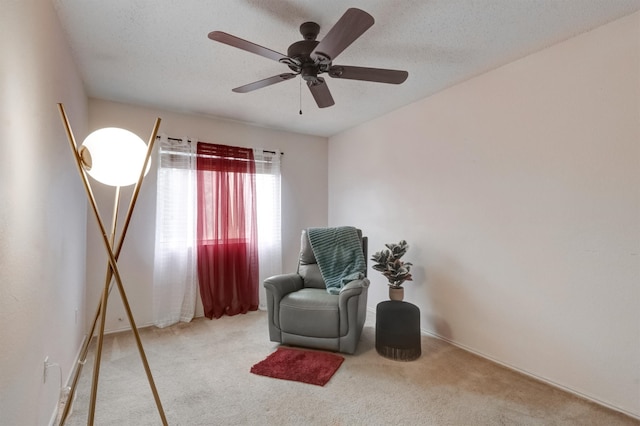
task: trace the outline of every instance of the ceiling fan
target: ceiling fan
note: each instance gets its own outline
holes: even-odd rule
[[[366,12],[356,8],[349,8],[320,42],[316,40],[321,26],[314,22],[305,22],[300,27],[300,32],[305,39],[291,44],[285,55],[221,31],[214,31],[207,34],[210,39],[277,61],[288,66],[293,72],[280,74],[232,89],[235,93],[245,93],[291,79],[299,75],[305,80],[319,108],[331,107],[335,103],[325,80],[320,74],[327,73],[330,77],[337,78],[395,84],[402,84],[408,77],[408,71],[338,65],[332,63],[335,58],[374,24],[374,18]]]

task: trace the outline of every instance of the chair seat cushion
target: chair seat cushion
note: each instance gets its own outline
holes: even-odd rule
[[[283,297],[280,303],[280,329],[289,333],[302,335],[311,337],[332,338],[339,337],[339,321],[340,319],[338,301],[338,295],[330,295],[325,289],[309,288],[303,288],[303,289],[290,293]]]

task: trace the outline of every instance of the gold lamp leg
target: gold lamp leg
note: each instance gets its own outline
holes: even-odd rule
[[[81,349],[77,367],[74,372],[67,401],[60,419],[59,425],[63,426],[67,420],[71,407],[69,401],[73,401],[79,378],[83,367],[86,362],[90,344],[92,340],[98,321],[101,316],[102,296],[97,307],[88,337],[84,342]],[[120,238],[116,247],[114,255],[117,261],[121,252],[124,240],[128,230],[134,208],[137,200],[144,175],[142,172],[135,186],[129,205]],[[142,170],[146,170],[148,164],[152,153],[161,119],[158,118],[154,126],[147,148],[147,152]],[[117,222],[117,214],[119,201],[114,203],[114,208],[111,235],[111,246],[114,246],[115,237]],[[104,285],[109,287],[109,295],[112,287],[113,272],[108,261],[107,261],[107,273]],[[63,121],[68,126],[68,121],[64,112],[62,105],[59,106]],[[156,393],[153,397],[157,397]]]
[[[88,419],[88,424],[93,426],[95,415],[95,408],[100,369],[106,319],[107,306],[110,289],[110,278],[105,283],[101,297],[100,316],[100,327],[98,337],[98,341],[96,350],[90,399]],[[112,219],[111,238],[109,242],[110,251],[112,249],[114,242],[117,225],[117,218],[120,201],[120,186],[116,187]],[[111,271],[110,267],[107,271]]]
[[[85,172],[82,167],[82,163],[73,134],[62,104],[58,104],[58,106],[75,162],[85,190],[102,236],[103,243],[109,259],[108,283],[104,287],[99,313],[102,319],[100,328],[98,348],[96,359],[96,365],[100,364],[100,355],[106,315],[107,300],[110,286],[110,272],[114,276],[128,316],[145,370],[163,425],[168,424],[148,363],[126,295],[118,267],[116,256],[113,250],[97,207],[97,204]],[[152,147],[155,142],[160,122],[159,117],[156,121],[148,147],[147,155],[139,177],[125,222],[125,226],[119,246],[116,251],[119,255],[124,235],[128,227],[139,190],[151,153]],[[94,367],[94,382],[92,386],[92,405],[95,405],[99,367]],[[90,408],[89,424],[93,425],[93,408]],[[67,406],[64,410],[68,413]]]

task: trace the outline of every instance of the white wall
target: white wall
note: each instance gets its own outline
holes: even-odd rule
[[[103,127],[114,126],[129,129],[147,142],[157,116],[162,119],[159,132],[172,137],[188,136],[193,139],[212,143],[283,151],[282,164],[282,218],[283,264],[284,271],[295,271],[299,249],[299,236],[302,229],[309,226],[325,226],[327,222],[327,158],[328,142],[326,138],[276,131],[231,121],[219,120],[208,117],[183,114],[93,99],[89,100],[89,132]],[[152,287],[155,234],[156,170],[155,163],[144,181],[120,258],[119,266],[137,326],[152,324]],[[87,225],[87,320],[93,320],[106,274],[107,259],[95,220],[90,214]],[[109,303],[106,327],[110,331],[128,328],[129,324],[117,290],[112,292]],[[110,188],[95,183],[94,188],[105,223],[110,224],[113,193]],[[121,218],[124,218],[131,190],[124,189]]]
[[[351,223],[361,226],[370,237],[369,252],[382,249],[384,243],[407,239],[412,246],[405,258],[415,263],[415,282],[406,284],[406,300],[420,306],[423,329],[483,355],[640,418],[640,12],[490,72],[329,139],[329,225]],[[371,271],[370,309],[388,297],[385,282],[377,272]]]
[[[0,354],[0,425],[43,425],[50,421],[56,408],[61,382],[66,382],[83,337],[86,207],[84,192],[77,174],[56,104],[63,102],[75,131],[86,132],[87,103],[83,88],[53,8],[48,1],[12,0],[3,2],[0,17],[0,200]],[[61,366],[49,368],[47,382],[43,383],[44,360],[47,355],[50,361]]]

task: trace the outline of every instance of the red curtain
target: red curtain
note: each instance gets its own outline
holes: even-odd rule
[[[234,315],[258,309],[258,257],[255,179],[255,164],[252,149],[204,143],[197,143],[197,200],[198,208],[197,231],[198,276],[201,296],[203,302],[205,317],[210,318],[218,318],[224,315]]]

